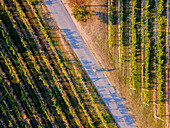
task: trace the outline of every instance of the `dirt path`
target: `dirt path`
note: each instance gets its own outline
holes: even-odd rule
[[[70,16],[64,6],[61,0],[54,0],[48,1],[50,0],[45,0],[45,2],[50,10],[61,29],[65,35],[70,44],[80,61],[98,91],[100,95],[106,104],[117,123],[120,127],[125,128],[135,127],[135,126],[129,115],[121,102],[120,98],[118,97],[116,93],[110,85],[108,81],[104,75],[102,70],[92,54],[87,46],[78,30]],[[93,73],[93,68],[94,66],[97,71]]]

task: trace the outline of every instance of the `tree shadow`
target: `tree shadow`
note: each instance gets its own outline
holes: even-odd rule
[[[47,5],[52,5],[53,3],[53,1],[51,0],[49,0],[45,2]]]
[[[45,0],[45,2],[47,5],[51,5],[55,3],[56,1],[57,3],[57,0],[53,1],[55,0]]]
[[[91,77],[92,82],[96,82],[101,79],[105,79],[106,78],[102,78],[96,77],[98,78],[93,78]],[[91,72],[90,75],[94,75],[94,72]]]
[[[94,11],[97,16],[99,16],[98,20],[99,20],[103,23],[109,24],[108,23],[108,14],[106,13],[100,12],[96,12]]]
[[[128,100],[124,97],[120,97],[121,101],[125,101]]]
[[[82,5],[85,7],[108,7],[107,3],[103,5]]]
[[[97,69],[96,71],[108,71],[108,72],[116,70],[116,68],[110,69],[105,69],[107,68],[103,69],[98,69],[100,70]]]

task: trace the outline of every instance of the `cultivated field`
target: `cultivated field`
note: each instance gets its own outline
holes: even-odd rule
[[[93,86],[71,48],[57,26],[51,15],[43,2],[39,0],[1,0],[0,3],[0,111],[1,115],[0,122],[0,127],[30,127],[34,128],[39,127],[62,127],[60,128],[69,127],[117,127],[115,122],[104,103]]]
[[[117,54],[117,66],[119,67],[120,71],[128,82],[124,80],[124,83],[130,94],[136,97],[142,106],[151,111],[147,114],[152,114],[152,118],[143,112],[144,118],[148,116],[149,117],[145,123],[142,123],[148,127],[169,127],[170,122],[169,121],[170,112],[169,103],[169,58],[170,52],[169,43],[169,12],[170,10],[169,5],[169,1],[157,0],[139,0],[141,1],[133,0],[111,0],[110,5],[110,13],[109,17],[110,29],[110,36],[109,34],[110,45],[109,43],[111,49],[117,49],[117,51],[113,52],[113,56]],[[148,121],[151,122],[153,123],[148,123]],[[115,34],[117,38],[116,40]]]

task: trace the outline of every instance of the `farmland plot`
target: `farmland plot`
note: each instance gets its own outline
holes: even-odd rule
[[[67,63],[70,61],[68,57],[64,52],[64,47],[58,45],[63,41],[59,35],[51,29],[44,16],[47,11],[43,2],[39,1],[28,0],[24,1],[20,0],[1,0],[0,5],[0,59],[0,103],[0,110],[2,114],[2,118],[0,120],[0,126],[5,127],[88,127],[117,127],[114,120],[87,76],[83,69],[79,69],[81,65],[76,58],[72,56],[76,63],[77,64]],[[60,53],[62,49],[64,53]],[[78,72],[79,76],[74,72]]]

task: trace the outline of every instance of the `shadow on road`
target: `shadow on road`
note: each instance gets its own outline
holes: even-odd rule
[[[73,49],[78,49],[83,48],[80,44],[80,40],[79,42],[80,38],[75,36],[75,34],[74,36],[75,32],[70,30],[71,29],[61,29],[65,35],[65,36],[70,43]]]
[[[108,98],[104,96],[103,95],[103,99],[107,105],[109,109],[113,114],[114,112],[115,110],[119,110],[119,111],[121,114],[121,116],[115,116],[113,115],[113,116],[115,119],[117,123],[122,122],[123,122],[124,118],[126,121],[127,125],[131,126],[133,123],[131,120],[130,116],[129,115],[121,102],[120,98],[117,96],[116,92],[112,93],[110,92],[111,97],[109,98]],[[112,105],[113,102],[117,104],[116,105],[114,108]]]
[[[49,0],[45,2],[47,5],[52,5],[53,4],[53,0]]]
[[[94,78],[91,77],[91,80],[94,82],[96,82],[101,79],[105,79],[103,78],[98,78],[100,77]],[[92,71],[92,73],[93,73],[93,72]]]

